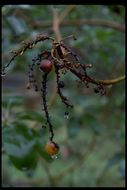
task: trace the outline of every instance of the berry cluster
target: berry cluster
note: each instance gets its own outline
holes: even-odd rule
[[[31,84],[33,86],[35,91],[40,91],[42,96],[43,104],[43,109],[45,113],[46,121],[49,127],[50,135],[50,140],[47,144],[46,146],[46,150],[50,155],[55,154],[58,150],[58,144],[56,147],[56,143],[53,140],[54,135],[52,123],[51,123],[49,115],[47,102],[46,97],[47,80],[48,74],[53,70],[53,66],[54,68],[56,76],[57,90],[57,92],[63,104],[68,108],[68,107],[73,108],[73,106],[65,96],[63,95],[62,90],[65,87],[64,82],[60,79],[61,75],[61,73],[70,72],[80,79],[80,82],[83,82],[86,86],[88,88],[90,83],[94,85],[95,85],[94,90],[95,93],[99,93],[103,96],[105,94],[105,90],[102,84],[96,80],[87,75],[87,68],[91,68],[92,66],[91,64],[87,65],[83,64],[81,64],[77,55],[77,54],[72,51],[69,47],[64,44],[62,39],[59,43],[54,38],[44,35],[40,34],[33,40],[26,43],[24,42],[23,46],[19,49],[11,52],[14,54],[10,61],[7,65],[3,67],[2,74],[2,75],[6,75],[5,70],[16,57],[20,55],[23,55],[26,50],[31,49],[39,42],[41,42],[47,40],[51,40],[52,44],[52,47],[50,51],[44,51],[40,53],[39,53],[37,57],[32,59],[33,63],[29,65],[29,72],[28,70],[29,82],[26,88],[30,88]],[[34,72],[34,68],[36,64],[41,71],[42,77],[41,89],[39,89]],[[68,112],[64,112],[67,114],[68,116]],[[68,36],[71,37],[73,36]]]

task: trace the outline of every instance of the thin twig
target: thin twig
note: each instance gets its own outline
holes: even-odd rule
[[[114,79],[108,80],[96,80],[99,82],[104,85],[111,85],[112,83],[112,85],[122,81],[125,80],[126,76],[125,78],[125,75]]]
[[[101,83],[99,84],[106,85],[112,85],[122,81],[125,80],[125,74],[124,76],[116,78],[116,79],[107,80],[103,80],[93,79],[92,78],[87,76],[88,79],[90,79],[90,82],[94,84]],[[72,68],[66,65],[67,70],[68,69],[76,76],[82,81],[84,80],[82,79],[86,76],[84,75],[79,72],[78,72]]]
[[[53,19],[52,27],[56,37],[56,40],[60,41],[62,38],[61,37],[59,25],[59,16],[55,7],[53,6],[50,8],[52,9]]]
[[[85,25],[99,26],[111,28],[117,30],[121,32],[125,32],[125,26],[126,25],[122,24],[115,22],[107,20],[97,19],[84,19],[78,20],[80,19],[70,20],[66,20],[68,19],[64,20],[64,19],[70,11],[74,8],[75,8],[76,5],[69,5],[71,6],[67,6],[61,14],[60,16],[59,14],[59,24],[63,26],[80,25],[86,24]],[[27,24],[33,28],[42,28],[40,27],[44,28],[51,27],[52,25],[52,21],[34,21],[34,22],[30,20],[30,18],[26,16],[26,14],[19,9],[16,9],[16,12],[14,14],[17,16],[19,16],[23,18],[23,20],[25,20]],[[56,8],[54,7],[53,7],[54,9]]]
[[[59,41],[61,40],[61,35],[59,27],[59,18],[56,8],[53,6],[51,7],[52,11],[53,18],[52,27],[56,37],[56,40]],[[49,104],[49,108],[51,108],[54,103],[56,99],[57,94],[56,85],[54,85],[52,96],[50,97]]]
[[[68,5],[60,15],[59,20],[59,24],[63,24],[62,23],[64,19],[69,13],[72,9],[74,9],[76,5],[69,5],[69,7]]]

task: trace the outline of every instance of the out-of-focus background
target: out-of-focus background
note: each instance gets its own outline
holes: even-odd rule
[[[92,88],[87,88],[82,84],[78,84],[76,77],[71,74],[73,73],[68,73],[61,77],[65,83],[63,92],[74,105],[74,109],[69,110],[69,119],[63,117],[66,109],[59,98],[56,93],[56,82],[54,69],[49,75],[48,78],[47,100],[50,108],[49,111],[54,128],[55,136],[54,140],[60,145],[60,152],[56,158],[51,158],[44,152],[44,146],[50,136],[47,129],[41,127],[45,122],[44,114],[42,111],[42,100],[40,94],[31,89],[27,91],[26,86],[28,79],[28,64],[32,63],[32,58],[42,51],[51,49],[51,42],[47,41],[37,44],[33,49],[29,50],[22,56],[17,57],[7,69],[7,75],[2,78],[2,175],[2,182],[4,187],[125,187],[125,81],[105,87],[107,92],[104,97],[94,93]],[[2,65],[7,64],[11,56],[10,50],[16,49],[22,45],[21,42],[30,39],[35,38],[37,34],[42,33],[52,37],[59,37],[63,38],[72,34],[76,36],[77,40],[67,39],[65,43],[79,55],[82,64],[93,64],[93,67],[88,71],[89,75],[97,79],[112,79],[124,75],[125,71],[125,7],[120,5],[114,5],[110,6],[102,5],[57,5],[53,6],[49,5],[7,5],[2,7]],[[55,22],[59,22],[58,28],[55,28]],[[35,73],[39,76],[38,68]]]

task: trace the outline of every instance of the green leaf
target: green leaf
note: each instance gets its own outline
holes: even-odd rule
[[[33,129],[29,128],[23,123],[14,122],[13,125],[4,127],[3,130],[3,139],[2,137],[3,142],[3,146],[6,152],[9,156],[12,162],[15,166],[17,168],[22,170],[22,168],[28,168],[30,169],[36,166],[37,158],[39,154],[43,159],[44,159],[49,162],[52,161],[52,158],[45,152],[44,147],[44,136],[39,133]]]
[[[42,123],[43,121],[43,115],[39,113],[33,111],[29,111],[26,113],[17,113],[16,116],[18,120],[20,119],[24,120],[28,120],[37,121],[37,122]]]
[[[35,168],[37,164],[37,153],[34,152],[34,150],[30,150],[32,151],[30,152],[24,156],[20,157],[14,156],[9,156],[10,159],[13,164],[16,168],[20,170],[27,171]]]
[[[37,153],[35,150],[36,138],[38,137],[37,133],[32,130],[33,129],[27,128],[27,126],[25,124],[21,123],[15,123],[15,125],[3,128],[3,145],[6,152],[9,156],[12,162],[15,166],[16,168],[20,169],[24,168],[24,167],[29,169],[35,167],[37,163]]]
[[[88,126],[90,128],[91,128],[92,131],[97,134],[101,133],[103,130],[101,124],[98,122],[97,117],[96,119],[93,115],[87,114],[84,116],[84,124]]]
[[[12,108],[10,107],[21,106],[23,103],[23,97],[17,96],[12,96],[14,97],[10,96],[12,97],[8,96],[10,97],[6,96],[8,97],[4,96],[6,97],[2,97],[2,106],[5,107]]]
[[[14,126],[10,126],[3,128],[3,143],[5,151],[10,155],[20,157],[24,156],[33,149],[34,146],[36,142],[34,136],[35,138],[35,134],[34,134],[32,129],[28,128],[27,128],[25,124],[21,123],[22,124],[15,124]]]

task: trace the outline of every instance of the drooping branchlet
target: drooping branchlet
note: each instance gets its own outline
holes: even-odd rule
[[[60,85],[61,81],[60,80],[59,67],[60,66],[58,66],[55,64],[54,63],[56,76],[57,88],[57,92],[60,97],[62,101],[66,106],[66,107],[70,107],[73,108],[73,105],[69,103],[69,101],[62,93],[62,91]]]
[[[7,65],[3,66],[2,72],[2,76],[6,74],[6,69],[15,58],[22,55],[28,50],[34,48],[37,43],[42,42],[46,40],[50,40],[52,45],[51,50],[49,51],[42,51],[42,52],[38,54],[38,56],[32,59],[33,63],[29,66],[28,74],[29,80],[27,87],[29,89],[31,85],[33,86],[35,91],[37,91],[41,92],[41,94],[43,102],[43,110],[45,113],[46,121],[49,127],[50,135],[50,141],[53,142],[54,133],[53,130],[53,126],[51,122],[48,110],[47,99],[46,100],[47,92],[46,94],[47,82],[47,77],[51,70],[52,71],[54,66],[54,68],[56,77],[57,89],[57,93],[61,99],[62,103],[68,108],[68,107],[72,108],[73,106],[69,101],[63,94],[62,91],[64,87],[64,83],[61,79],[61,73],[71,72],[74,75],[80,80],[80,82],[85,84],[88,89],[90,83],[94,86],[94,92],[103,95],[105,94],[105,89],[102,83],[99,82],[95,79],[91,77],[87,74],[87,69],[91,68],[93,66],[90,64],[81,64],[78,55],[71,50],[68,46],[63,43],[64,39],[59,42],[58,42],[53,38],[46,35],[41,34],[36,37],[36,38],[32,40],[27,42],[23,42],[22,47],[17,50],[13,51],[12,50],[13,55],[11,59]],[[41,89],[39,89],[35,74],[34,73],[34,69],[36,65],[39,69],[41,73],[42,77]],[[65,112],[65,117],[68,118],[68,112]],[[68,37],[72,37],[74,36],[70,36]],[[62,72],[59,71],[62,70]]]
[[[53,127],[51,123],[48,111],[48,108],[46,98],[46,91],[47,77],[48,74],[46,73],[45,72],[42,76],[42,90],[41,88],[42,92],[43,105],[44,107],[45,115],[48,126],[49,124],[49,129],[51,136],[50,137],[51,142],[52,141],[54,136]]]

